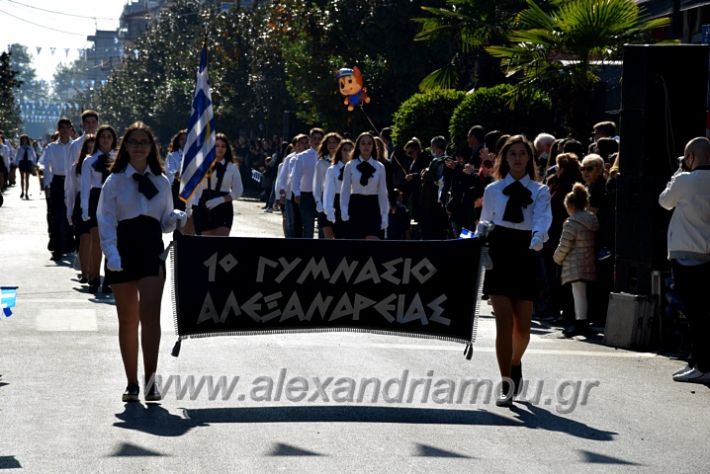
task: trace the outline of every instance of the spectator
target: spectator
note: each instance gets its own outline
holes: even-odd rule
[[[553,135],[546,133],[541,133],[536,136],[533,142],[537,155],[536,160],[539,170],[547,170],[550,159],[550,154],[552,146],[555,141],[555,137]]]
[[[467,144],[471,151],[469,162],[477,169],[480,165],[481,161],[480,154],[481,150],[484,146],[485,136],[485,130],[483,126],[479,125],[475,125],[469,129],[467,136]]]

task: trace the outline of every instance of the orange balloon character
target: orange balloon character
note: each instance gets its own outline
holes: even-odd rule
[[[361,72],[357,66],[353,68],[342,68],[337,72],[336,77],[339,81],[339,89],[341,94],[345,96],[344,103],[348,108],[348,111],[353,111],[355,106],[369,103],[370,99],[367,95],[367,89],[363,85],[363,80]]]

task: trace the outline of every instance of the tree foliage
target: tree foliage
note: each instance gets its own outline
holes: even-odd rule
[[[21,125],[20,110],[15,100],[16,94],[22,85],[22,82],[18,79],[19,72],[11,67],[12,60],[10,53],[4,52],[0,55],[0,105],[0,129],[3,129],[8,136],[13,136],[19,129]]]
[[[393,140],[402,145],[413,137],[419,138],[425,146],[432,138],[438,135],[447,135],[449,123],[453,112],[466,96],[466,92],[446,89],[439,89],[423,93],[418,93],[403,102],[394,115],[393,126]]]

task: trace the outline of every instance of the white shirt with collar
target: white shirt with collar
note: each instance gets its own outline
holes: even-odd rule
[[[296,157],[297,153],[293,152],[287,156],[279,166],[279,170],[276,182],[276,194],[279,196],[282,190],[286,193],[285,198],[291,200],[291,175],[293,167],[294,158]]]
[[[531,192],[532,204],[522,208],[524,221],[515,223],[503,220],[508,197],[502,191],[516,180],[508,173],[504,178],[488,185],[485,189],[483,199],[483,206],[480,218],[481,221],[488,221],[500,226],[520,230],[530,231],[542,237],[543,242],[548,240],[547,233],[552,221],[552,216],[550,204],[550,195],[548,187],[531,179],[527,174],[518,181]]]
[[[17,150],[15,157],[15,164],[19,166],[20,162],[24,159],[25,155],[25,150],[27,153],[27,159],[31,162],[32,166],[37,164],[37,158],[36,154],[34,150],[31,146],[20,146]]]
[[[243,194],[243,186],[240,172],[238,166],[231,162],[226,165],[225,173],[220,188],[217,190],[218,180],[217,172],[213,169],[208,179],[203,180],[201,184],[191,200],[191,203],[198,203],[203,191],[208,188],[215,191],[229,193],[234,201]]]
[[[79,191],[80,187],[79,183],[80,177],[76,175],[76,168],[77,164],[76,162],[71,165],[65,178],[64,185],[64,197],[68,220],[71,225],[72,223],[72,216],[74,207],[76,200],[76,196]]]
[[[95,188],[101,189],[104,183],[102,181],[103,177],[102,173],[95,170],[93,166],[94,164],[103,153],[99,150],[94,154],[84,159],[80,176],[79,187],[81,203],[82,219],[88,222],[89,218],[89,205],[91,190]],[[108,153],[115,159],[115,152],[112,151]]]
[[[138,182],[132,176],[138,172],[129,163],[124,171],[112,173],[104,183],[98,205],[97,216],[101,247],[108,260],[120,257],[117,247],[117,227],[119,222],[137,217],[142,215],[154,218],[161,223],[162,231],[167,234],[175,229],[176,221],[171,218],[173,203],[171,187],[165,175],[162,174],[155,176],[147,166],[145,172],[159,192],[150,200],[138,191]]]
[[[169,180],[171,184],[175,181],[175,176],[179,174],[181,170],[182,163],[183,157],[183,150],[182,149],[171,152],[167,157],[166,160],[166,171],[165,173]]]
[[[338,161],[337,163],[330,166],[326,171],[324,188],[322,200],[323,202],[323,211],[327,216],[329,221],[335,222],[335,213],[334,202],[335,196],[341,193],[343,181],[339,179],[341,170],[346,166],[342,161]]]
[[[327,169],[331,166],[331,162],[328,156],[324,159],[319,159],[316,163],[313,178],[313,193],[316,204],[316,209],[318,213],[324,212],[323,196],[325,183],[325,177]]]
[[[310,148],[298,154],[295,158],[291,179],[292,183],[292,192],[296,197],[300,197],[301,193],[306,192],[313,192],[313,179],[317,158],[316,149]]]
[[[380,162],[373,158],[366,161],[375,168],[374,174],[368,181],[367,185],[363,186],[360,182],[361,173],[356,167],[365,160],[359,157],[348,162],[345,166],[343,176],[342,189],[340,195],[341,216],[343,221],[349,221],[349,212],[348,208],[351,195],[355,194],[366,195],[378,195],[379,210],[381,217],[381,225],[384,230],[388,225],[389,203],[386,182],[386,171],[384,165]]]
[[[44,166],[44,187],[50,187],[54,175],[62,176],[66,175],[72,162],[70,159],[70,150],[72,143],[69,139],[65,144],[58,140],[46,146],[42,159]]]
[[[0,143],[0,155],[1,155],[6,168],[9,170],[11,165],[12,158],[10,149],[6,144]]]
[[[71,142],[71,144],[68,157],[69,161],[66,168],[68,170],[70,169],[72,164],[76,162],[79,158],[80,153],[86,138],[86,133],[83,133],[82,135]]]

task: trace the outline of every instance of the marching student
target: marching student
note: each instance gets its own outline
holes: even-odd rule
[[[107,275],[115,296],[119,325],[119,341],[127,383],[122,399],[126,402],[139,401],[138,368],[138,336],[140,327],[146,387],[156,373],[161,332],[160,325],[160,308],[166,270],[160,256],[164,250],[162,234],[172,232],[178,222],[183,223],[186,217],[184,212],[173,209],[171,188],[162,166],[157,146],[151,130],[143,122],[134,122],[125,132],[109,176],[104,183],[99,199],[97,217],[101,246],[107,261]],[[161,396],[154,384],[150,384],[145,395],[146,402],[160,400]]]
[[[238,166],[233,161],[233,152],[227,136],[222,133],[217,133],[215,137],[215,148],[216,158],[208,178],[204,181],[191,200],[198,203],[194,208],[193,214],[195,229],[198,234],[212,236],[228,236],[233,223],[233,208],[232,201],[240,197],[243,193],[243,185]]]
[[[62,117],[57,123],[58,139],[47,146],[42,157],[42,162],[44,166],[43,188],[47,199],[48,209],[47,216],[49,227],[49,243],[48,248],[52,253],[52,260],[57,261],[61,260],[64,255],[73,251],[73,242],[70,226],[66,218],[67,214],[64,192],[64,183],[66,175],[72,162],[70,158],[71,136],[73,128],[70,120]]]
[[[488,237],[489,255],[492,262],[492,269],[486,271],[482,293],[490,295],[496,319],[496,352],[500,373],[503,379],[502,392],[496,402],[497,406],[511,406],[514,394],[520,393],[522,377],[522,358],[529,342],[533,304],[539,293],[537,268],[539,264],[538,252],[542,250],[552,218],[548,188],[537,181],[537,173],[534,161],[534,150],[532,145],[523,135],[514,135],[507,140],[497,156],[494,171],[495,181],[485,188],[480,221],[494,224]]]
[[[299,208],[301,221],[302,237],[312,239],[314,231],[314,227],[317,215],[316,209],[316,205],[313,193],[313,186],[315,170],[315,166],[317,161],[317,151],[324,136],[324,131],[319,128],[312,128],[309,133],[309,139],[310,147],[301,152],[295,157],[291,176],[293,196],[293,203]]]
[[[34,149],[31,145],[31,141],[28,135],[24,134],[20,138],[20,145],[18,148],[15,159],[20,171],[21,185],[21,197],[29,201],[29,178],[33,171],[33,170],[37,163],[37,156]]]
[[[65,201],[67,212],[67,218],[69,222],[73,227],[75,237],[78,248],[78,256],[81,273],[79,282],[83,284],[87,283],[91,286],[91,274],[90,270],[91,254],[91,245],[88,225],[81,219],[81,187],[82,165],[86,157],[90,155],[95,143],[95,136],[92,134],[85,134],[82,147],[78,155],[78,159],[72,164],[70,169],[66,176],[64,189],[65,193]]]
[[[325,135],[318,150],[318,160],[315,167],[313,187],[313,193],[316,204],[316,209],[318,213],[318,223],[320,231],[319,237],[329,239],[334,239],[332,223],[326,217],[323,196],[324,198],[325,179],[327,171],[334,161],[337,148],[342,138],[337,132],[331,132]]]
[[[374,136],[369,132],[363,132],[357,138],[351,160],[345,165],[340,199],[341,217],[343,221],[348,223],[350,237],[356,239],[377,240],[383,238],[388,224],[389,202],[386,184],[386,173],[384,165],[377,160]]]
[[[333,156],[331,165],[326,172],[323,196],[323,202],[324,212],[330,224],[330,237],[326,234],[326,238],[345,238],[347,237],[346,225],[342,220],[340,206],[340,196],[342,189],[344,169],[345,165],[350,159],[354,147],[354,143],[348,139],[341,140]]]
[[[109,175],[118,141],[117,133],[114,128],[109,125],[102,125],[97,132],[95,143],[91,151],[91,155],[83,160],[81,175],[81,219],[87,229],[89,236],[89,288],[92,293],[96,293],[101,282],[100,275],[100,266],[102,257],[97,218],[97,209],[102,187]],[[105,278],[102,292],[107,293],[111,291]]]
[[[293,202],[292,179],[293,169],[297,155],[308,147],[309,139],[305,134],[297,134],[292,141],[292,152],[286,156],[283,161],[279,166],[280,169],[277,175],[276,186],[276,191],[279,201],[279,205],[283,208],[284,224],[284,233],[286,238],[297,238],[302,236],[302,229],[300,213],[298,206]]]
[[[80,152],[83,146],[83,143],[87,135],[96,136],[97,129],[99,124],[99,118],[97,112],[93,110],[87,109],[81,115],[81,119],[82,135],[72,141],[70,149],[69,163],[67,165],[67,169],[80,158]]]

